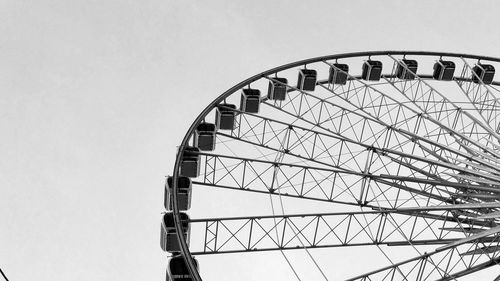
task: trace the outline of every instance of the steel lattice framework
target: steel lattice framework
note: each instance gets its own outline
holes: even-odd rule
[[[358,247],[406,247],[414,253],[411,257],[396,261],[389,258],[388,264],[368,272],[353,272],[349,280],[453,280],[492,266],[500,267],[500,83],[494,82],[485,84],[473,69],[478,61],[500,67],[500,59],[472,55],[428,52],[387,51],[344,54],[313,58],[278,67],[254,76],[233,87],[211,103],[196,119],[188,130],[180,146],[173,173],[173,210],[177,234],[182,232],[177,203],[177,181],[184,151],[193,140],[197,124],[211,119],[217,106],[224,107],[226,103],[239,104],[240,90],[251,87],[266,92],[270,82],[286,87],[286,100],[273,100],[262,95],[259,113],[249,113],[237,107],[234,130],[217,130],[217,146],[215,150],[200,152],[201,176],[192,179],[194,197],[198,188],[221,188],[234,192],[235,196],[244,196],[250,192],[273,198],[297,200],[313,205],[317,202],[331,203],[332,209],[311,213],[285,213],[282,205],[282,213],[269,215],[227,216],[189,219],[192,229],[200,232],[201,240],[188,243],[183,235],[178,235],[182,256],[187,257],[200,255],[244,253],[253,254],[265,251],[304,250],[320,248]],[[432,76],[432,63],[442,59],[453,61],[457,66],[452,81],[436,81]],[[317,69],[318,77],[315,91],[306,91],[293,84],[298,69]],[[361,78],[360,70],[363,60],[379,59],[384,65],[380,81],[369,81]],[[329,69],[348,75],[346,84],[335,84],[327,77]],[[202,280],[191,258],[185,258],[193,280]],[[400,61],[407,57],[419,62],[418,72],[414,72]],[[402,68],[414,75],[414,79],[400,79],[396,71]],[[337,61],[350,65],[350,72],[337,68]],[[287,77],[289,82],[285,83],[276,77]]]

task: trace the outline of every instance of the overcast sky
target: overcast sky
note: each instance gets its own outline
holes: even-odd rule
[[[460,52],[500,57],[499,3],[495,1],[175,1],[168,0],[118,1],[48,0],[26,1],[0,0],[0,266],[11,280],[48,280],[52,281],[83,280],[164,280],[166,256],[159,247],[159,226],[162,208],[164,177],[171,173],[177,146],[194,118],[210,101],[238,82],[254,74],[281,64],[315,56],[366,50],[420,50]]]

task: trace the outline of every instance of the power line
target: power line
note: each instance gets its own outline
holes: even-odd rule
[[[7,277],[5,275],[1,268],[0,267],[0,272],[3,277],[6,281],[9,281]]]

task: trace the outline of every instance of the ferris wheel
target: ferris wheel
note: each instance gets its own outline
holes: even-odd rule
[[[257,74],[226,91],[204,109],[188,129],[178,151],[174,169],[165,186],[165,212],[161,225],[161,248],[171,254],[167,267],[167,280],[204,280],[210,270],[216,271],[221,281],[228,270],[239,270],[239,281],[259,270],[258,261],[271,265],[261,269],[275,280],[466,280],[487,272],[491,281],[500,274],[500,83],[494,81],[495,70],[500,67],[500,59],[473,55],[431,52],[385,51],[333,55],[308,59],[288,64]],[[212,258],[228,255],[227,262],[209,263]],[[274,269],[276,264],[286,271],[281,279]],[[350,254],[356,258],[349,263],[344,262]],[[237,262],[238,257],[252,262]]]

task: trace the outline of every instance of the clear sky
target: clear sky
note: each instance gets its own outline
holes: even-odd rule
[[[252,75],[275,66],[309,57],[355,51],[376,50],[419,50],[461,52],[500,57],[499,3],[495,1],[175,1],[168,0],[120,1],[47,0],[30,1],[0,0],[0,266],[11,280],[95,280],[163,280],[166,256],[159,247],[159,229],[164,177],[172,172],[176,148],[191,122],[208,103],[229,87]]]

